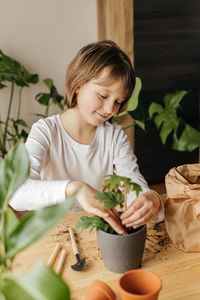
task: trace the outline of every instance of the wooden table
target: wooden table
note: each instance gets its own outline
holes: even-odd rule
[[[114,290],[117,295],[117,299],[120,299],[117,283],[120,274],[110,272],[104,266],[99,250],[96,238],[96,232],[90,234],[86,231],[75,231],[76,238],[81,257],[85,257],[87,262],[82,272],[77,272],[71,269],[71,265],[75,263],[75,258],[73,252],[67,227],[69,225],[74,228],[76,223],[84,212],[70,213],[41,240],[26,249],[17,256],[14,263],[14,273],[20,273],[28,269],[35,261],[43,260],[46,264],[57,242],[60,242],[67,250],[67,254],[61,277],[66,281],[70,288],[71,294],[73,300],[80,300],[85,299],[87,293],[90,285],[96,278],[105,281]],[[200,253],[185,253],[175,248],[170,241],[166,233],[164,223],[160,223],[148,226],[148,233],[143,260],[142,268],[153,271],[161,277],[163,283],[163,287],[160,293],[159,300],[200,300]]]

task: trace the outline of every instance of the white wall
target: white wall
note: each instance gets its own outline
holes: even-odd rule
[[[29,126],[38,119],[32,114],[44,112],[44,107],[38,104],[34,98],[38,92],[47,91],[46,87],[42,82],[43,79],[48,77],[53,79],[59,93],[63,95],[65,94],[64,80],[66,67],[70,61],[81,47],[89,43],[97,40],[97,9],[95,0],[0,0],[0,48],[6,54],[22,63],[31,74],[38,73],[40,78],[40,83],[36,85],[32,85],[31,88],[24,88],[22,104],[23,104],[21,117],[27,121]],[[4,119],[7,111],[9,96],[9,89],[5,88],[0,91],[0,113],[1,119]],[[51,114],[59,112],[59,108],[51,110]],[[16,111],[16,104],[13,108],[12,113],[14,115]]]

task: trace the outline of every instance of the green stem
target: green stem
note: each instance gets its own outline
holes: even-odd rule
[[[11,108],[13,99],[14,87],[14,82],[12,81],[11,85],[11,89],[10,98],[9,105],[8,109],[7,116],[5,124],[4,132],[3,136],[2,149],[3,157],[5,156],[6,152],[6,142],[7,134],[8,124],[10,116]]]
[[[20,87],[19,92],[19,97],[18,108],[17,119],[21,118],[20,117],[21,106],[21,102],[22,96],[21,98],[22,94],[22,91],[23,87]]]
[[[46,108],[45,113],[45,117],[48,117],[49,107],[50,107],[52,102],[50,100]]]
[[[8,268],[6,260],[6,225],[5,212],[6,211],[2,210],[1,217],[1,252],[2,262],[1,267],[3,272],[4,271],[8,269]]]
[[[135,126],[134,122],[133,124],[127,126],[122,129],[125,130],[133,126]]]

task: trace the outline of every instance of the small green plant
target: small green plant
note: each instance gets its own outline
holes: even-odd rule
[[[138,196],[142,189],[139,185],[131,181],[131,179],[126,177],[122,177],[115,175],[107,175],[105,178],[102,189],[102,192],[99,192],[93,197],[98,200],[104,204],[103,208],[111,209],[112,208],[118,208],[125,211],[127,208],[126,204],[127,200],[127,196],[130,191],[135,191],[137,196]],[[85,229],[90,229],[90,233],[94,229],[98,230],[102,230],[109,233],[115,233],[114,229],[103,219],[97,216],[90,217],[82,216],[76,226],[76,229],[82,228]]]
[[[64,107],[62,103],[61,103],[64,98],[62,95],[59,95],[55,86],[53,83],[53,80],[49,78],[47,78],[43,80],[44,84],[46,85],[49,90],[49,93],[42,92],[36,95],[35,99],[42,105],[43,105],[46,107],[45,112],[44,114],[36,114],[37,116],[45,118],[48,117],[49,112],[49,108],[54,104],[54,105],[58,105],[61,110],[64,110]]]
[[[69,288],[66,284],[52,269],[41,262],[34,265],[31,269],[20,275],[14,276],[11,271],[14,258],[23,249],[39,239],[67,213],[71,206],[75,198],[75,194],[62,203],[57,205],[50,206],[29,214],[20,220],[15,215],[12,210],[8,207],[8,201],[19,187],[23,184],[29,175],[30,165],[28,154],[23,143],[19,142],[10,150],[0,165],[0,299],[5,300],[37,300],[41,299],[48,300],[70,300]]]

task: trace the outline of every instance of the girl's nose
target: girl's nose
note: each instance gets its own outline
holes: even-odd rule
[[[105,102],[107,103],[104,103],[104,110],[107,115],[112,114],[113,108],[113,103],[109,102]]]

